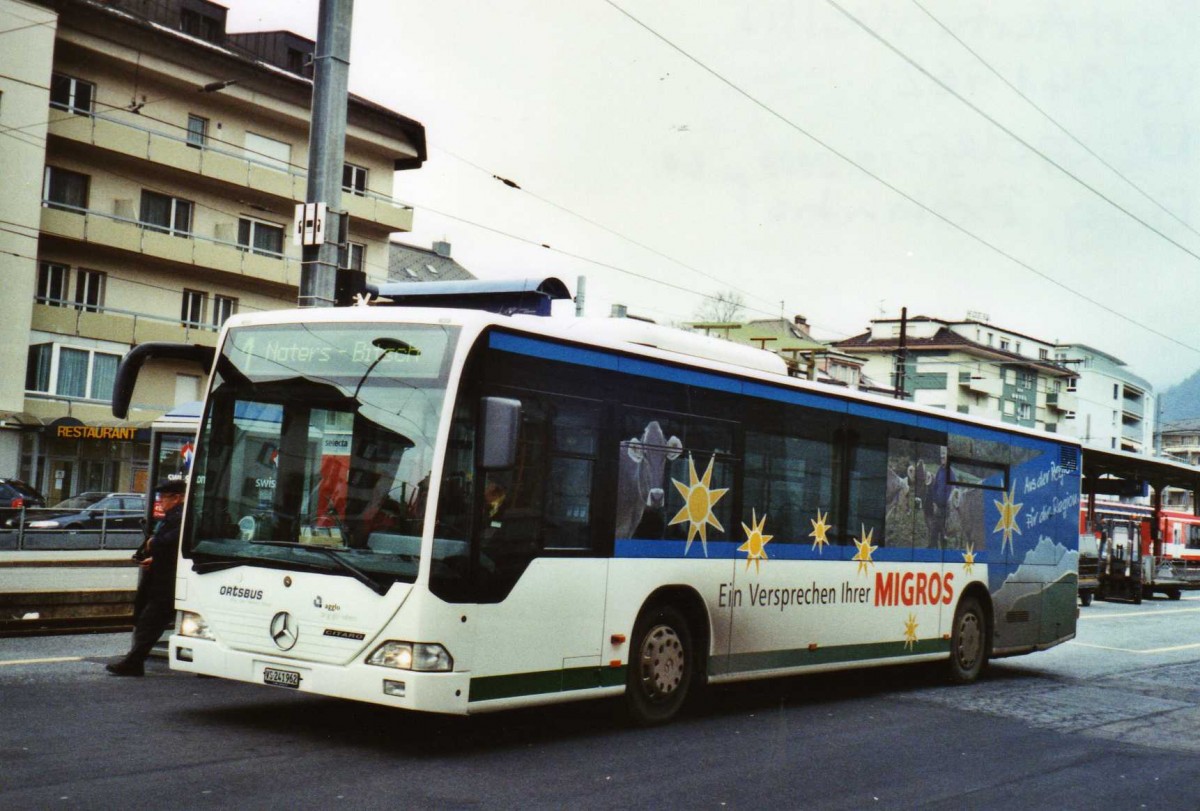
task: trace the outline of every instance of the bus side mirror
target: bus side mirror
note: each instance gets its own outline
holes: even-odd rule
[[[484,470],[499,470],[512,468],[515,464],[517,444],[521,418],[521,402],[515,399],[495,397],[486,397],[481,400],[478,446],[479,452],[479,467]]]

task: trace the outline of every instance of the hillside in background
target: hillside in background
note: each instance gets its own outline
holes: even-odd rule
[[[1163,392],[1161,396],[1161,419],[1163,423],[1173,422],[1179,420],[1200,418],[1200,369],[1178,384]]]

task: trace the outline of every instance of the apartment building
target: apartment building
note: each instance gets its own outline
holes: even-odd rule
[[[865,333],[834,344],[838,348],[853,355],[868,358],[863,374],[894,389],[902,387],[906,399],[929,406],[1049,431],[1061,430],[1063,416],[1075,406],[1073,396],[1066,391],[1065,383],[1073,373],[1054,359],[1055,344],[992,324],[980,315],[957,321],[919,316],[902,321],[896,318],[874,319]],[[903,326],[906,359],[901,377],[901,334]]]
[[[792,319],[782,318],[755,319],[744,323],[716,324],[698,324],[693,327],[729,340],[773,352],[786,360],[791,375],[856,389],[873,390],[873,384],[863,376],[864,358],[855,357],[813,337],[806,318],[802,315],[795,315]]]
[[[1149,454],[1154,451],[1154,437],[1156,428],[1157,397],[1150,383],[1133,373],[1122,360],[1102,351],[1082,344],[1061,344],[1055,348],[1055,361],[1071,370],[1072,376],[1063,381],[1063,395],[1072,397],[1071,408],[1063,414],[1062,430],[1077,437],[1086,444],[1097,448]]]
[[[133,346],[152,340],[214,345],[219,326],[233,313],[295,306],[300,278],[300,248],[291,242],[294,206],[306,196],[312,42],[288,32],[226,33],[224,7],[204,0],[0,0],[0,29],[9,32],[0,53],[0,175],[6,179],[0,206],[0,275],[4,280],[0,326],[0,476],[18,475],[40,488],[51,502],[86,489],[144,490],[150,422],[175,405],[201,397],[201,369],[161,362],[147,365],[135,393],[129,421],[114,421],[109,407],[117,361]],[[411,231],[413,210],[393,200],[395,172],[420,167],[426,154],[423,125],[364,99],[350,96],[342,207],[350,216],[342,263],[380,281],[388,279],[390,233]]]

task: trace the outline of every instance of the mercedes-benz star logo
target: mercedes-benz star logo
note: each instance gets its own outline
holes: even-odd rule
[[[288,612],[278,612],[272,619],[270,625],[270,635],[276,646],[285,651],[290,650],[298,640],[298,630],[292,617]]]

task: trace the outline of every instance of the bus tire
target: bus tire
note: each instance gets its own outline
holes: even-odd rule
[[[1167,595],[1169,600],[1175,601],[1180,600],[1182,595],[1181,590],[1177,588],[1174,588],[1167,591]]]
[[[1090,606],[1093,601],[1093,591],[1080,591],[1079,596],[1080,604],[1084,607]]]
[[[672,605],[658,605],[645,608],[635,624],[626,685],[626,704],[631,720],[641,726],[665,723],[675,716],[687,700],[695,669],[695,654],[690,627],[684,615]]]
[[[986,662],[989,647],[987,619],[983,607],[975,596],[966,596],[960,602],[954,615],[950,644],[949,680],[956,684],[965,684],[975,681],[982,671]]]

